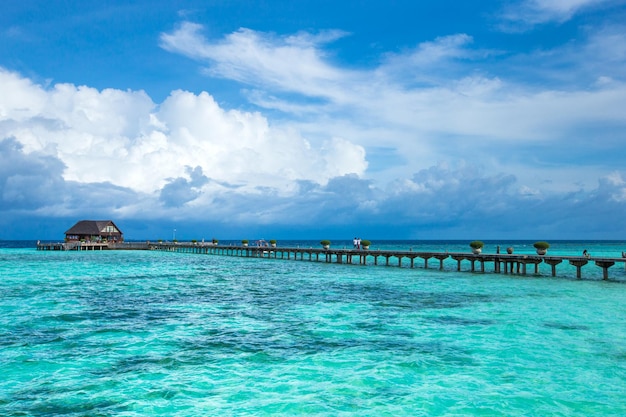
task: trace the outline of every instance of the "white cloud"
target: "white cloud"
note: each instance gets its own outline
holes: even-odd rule
[[[35,85],[28,79],[21,77],[16,74],[5,71],[0,68],[0,84],[2,87],[2,93],[0,96],[0,121],[4,123],[8,121],[20,122],[31,118],[40,114],[46,101],[46,95],[40,87]]]
[[[612,0],[525,0],[520,3],[509,7],[502,15],[504,19],[512,22],[516,22],[531,26],[554,21],[560,23],[564,22],[570,19],[579,12],[599,6],[620,3],[620,1]]]
[[[306,179],[323,183],[333,176],[350,173],[363,174],[367,166],[363,148],[346,140],[332,140],[323,148],[315,148],[295,131],[271,127],[261,114],[222,109],[208,93],[195,94],[176,90],[160,105],[155,105],[144,92],[123,91],[110,89],[99,91],[88,87],[59,84],[48,90],[33,84],[17,74],[0,70],[0,88],[11,93],[0,100],[0,138],[14,137],[23,147],[26,153],[44,152],[61,160],[65,164],[64,179],[83,183],[108,182],[142,192],[159,191],[171,178],[186,177],[185,167],[200,167],[206,175],[215,180],[246,184],[250,188],[262,185],[289,189],[294,181]]]
[[[426,82],[430,81],[425,75],[432,77],[438,75],[437,79],[440,80],[450,73],[450,68],[455,60],[464,60],[471,59],[478,54],[467,47],[473,42],[472,37],[466,34],[456,34],[454,35],[438,37],[433,41],[428,41],[420,43],[414,50],[405,51],[401,53],[393,53],[387,54],[379,72],[387,76],[391,75],[396,76],[403,76],[414,82]]]
[[[201,35],[202,25],[186,22],[171,34],[161,34],[161,46],[169,51],[183,54],[192,58],[212,63],[208,70],[209,75],[231,79],[250,84],[260,83],[269,87],[315,96],[328,94],[337,83],[349,81],[349,74],[326,63],[319,45],[339,38],[344,33],[337,31],[323,32],[318,35],[303,33],[281,37],[274,37],[248,29],[243,28],[227,36],[219,42],[211,43]]]
[[[601,187],[607,190],[607,194],[610,195],[610,199],[617,202],[626,202],[626,182],[623,178],[620,172],[616,171],[611,173],[605,177],[600,181]]]

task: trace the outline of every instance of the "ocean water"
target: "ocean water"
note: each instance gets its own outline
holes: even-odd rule
[[[564,265],[555,279],[545,271],[527,276],[456,272],[456,266],[417,268],[349,265],[145,251],[37,252],[31,244],[0,243],[0,416],[271,416],[278,415],[355,416],[626,416],[626,281],[623,263],[610,268],[611,281],[603,281],[598,267],[585,266],[586,280],[575,280]],[[552,245],[551,253],[579,255],[585,247],[595,256],[620,257],[625,242],[559,242]],[[467,242],[395,242],[379,242],[379,248],[467,251]],[[517,253],[532,252],[532,242],[513,242]],[[484,250],[493,252],[497,243],[504,249],[509,242],[492,242]],[[318,242],[288,242],[308,246]]]

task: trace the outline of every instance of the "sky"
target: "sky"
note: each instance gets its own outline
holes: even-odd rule
[[[129,1],[6,1],[0,14],[0,239],[60,239],[77,220],[113,220],[129,239],[278,239],[520,239],[626,239],[626,0],[338,1],[147,0]]]

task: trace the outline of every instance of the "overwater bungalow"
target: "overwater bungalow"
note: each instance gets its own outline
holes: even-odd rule
[[[123,242],[123,234],[119,228],[110,220],[81,220],[65,232],[65,238],[66,242],[88,242],[101,243],[99,242],[119,243]]]

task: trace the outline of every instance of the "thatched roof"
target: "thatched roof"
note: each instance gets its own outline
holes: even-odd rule
[[[120,234],[121,230],[110,220],[81,220],[64,233],[67,235],[99,235],[104,231],[107,226],[114,226]]]

